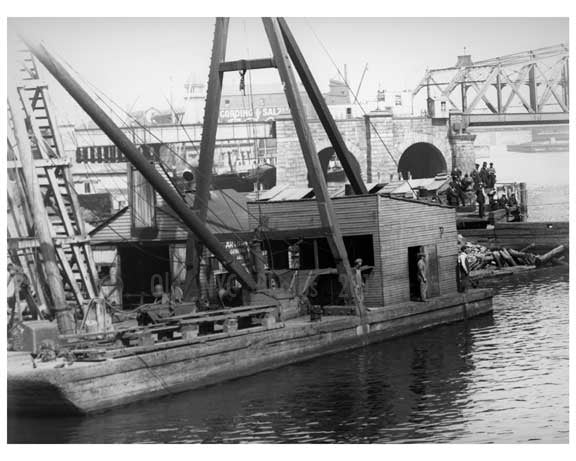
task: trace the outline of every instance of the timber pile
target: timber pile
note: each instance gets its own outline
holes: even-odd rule
[[[511,248],[499,247],[488,248],[484,246],[470,242],[463,242],[461,235],[459,244],[466,246],[467,259],[468,267],[471,272],[479,271],[485,269],[498,269],[510,267],[526,266],[539,267],[550,264],[557,265],[567,265],[567,255],[568,247],[564,245],[560,245],[548,252],[542,255],[535,254],[528,251],[534,245],[531,245],[519,251]]]

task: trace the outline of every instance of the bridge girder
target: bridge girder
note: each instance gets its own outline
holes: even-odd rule
[[[569,113],[569,49],[567,43],[554,46],[517,53],[458,66],[427,70],[423,78],[413,92],[414,97],[425,87],[428,99],[443,98],[451,107],[451,111],[467,116],[484,114],[495,115],[516,114]]]

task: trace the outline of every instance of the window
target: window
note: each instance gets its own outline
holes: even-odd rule
[[[91,191],[91,187],[90,182],[85,182],[84,185],[84,192],[85,194],[89,194]]]
[[[441,101],[441,111],[444,112],[446,111],[446,101]]]
[[[395,105],[398,106],[402,106],[402,99],[401,95],[395,95]]]
[[[229,99],[225,99],[224,103],[227,107],[228,106],[230,105],[230,101]]]

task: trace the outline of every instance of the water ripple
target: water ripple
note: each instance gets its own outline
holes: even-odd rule
[[[553,269],[492,281],[496,292],[493,315],[432,329],[410,336],[260,374],[239,380],[142,404],[129,406],[94,417],[48,421],[10,419],[8,439],[12,442],[131,443],[391,443],[449,442],[502,443],[568,443],[568,271]]]

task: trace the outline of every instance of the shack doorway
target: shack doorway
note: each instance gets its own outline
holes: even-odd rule
[[[420,299],[419,287],[418,280],[417,276],[418,272],[417,266],[418,256],[423,250],[423,246],[414,246],[408,248],[408,262],[409,280],[409,284],[410,300],[415,301]]]
[[[408,252],[409,285],[410,295],[410,300],[420,300],[417,263],[419,258],[419,253],[425,253],[426,259],[427,298],[432,298],[440,295],[437,248],[435,244],[430,245],[409,247]]]
[[[440,150],[430,143],[420,142],[412,145],[405,150],[400,159],[398,166],[398,170],[404,179],[409,179],[409,176],[414,179],[426,178],[433,177],[440,173],[448,171],[445,159]]]
[[[121,273],[123,289],[122,297],[123,307],[129,309],[136,307],[141,304],[153,302],[154,299],[152,293],[154,285],[162,284],[164,291],[169,293],[171,280],[170,267],[170,256],[169,245],[141,245],[135,244],[128,246],[120,247],[118,251],[121,265]]]

